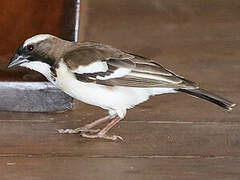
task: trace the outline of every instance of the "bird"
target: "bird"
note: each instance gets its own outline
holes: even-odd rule
[[[226,99],[201,88],[195,83],[167,69],[160,64],[153,60],[148,58],[121,50],[112,46],[94,42],[71,42],[49,34],[38,34],[24,41],[16,51],[8,66],[10,68],[18,66],[27,68],[38,72],[45,76],[47,80],[66,93],[76,99],[85,103],[100,107],[108,111],[108,115],[76,129],[61,129],[57,132],[64,134],[79,134],[83,137],[90,138],[99,138],[111,140],[124,140],[121,136],[107,133],[110,129],[125,117],[127,110],[137,105],[146,101],[152,96],[168,93],[183,93],[209,101],[229,111],[231,111],[236,104]],[[107,125],[101,129],[93,129],[103,123]]]

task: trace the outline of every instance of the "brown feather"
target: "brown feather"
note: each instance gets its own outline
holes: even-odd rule
[[[175,88],[180,88],[193,89],[198,87],[194,83],[183,78],[177,75],[166,69],[162,66],[152,60],[149,60],[141,56],[130,54],[114,48],[110,46],[94,43],[87,42],[85,43],[75,43],[72,50],[71,50],[64,55],[63,58],[68,67],[74,72],[80,66],[85,66],[96,61],[102,61],[107,63],[108,67],[108,71],[106,72],[89,73],[79,74],[75,72],[77,78],[81,81],[94,83],[111,86],[120,86],[152,88],[152,87]],[[132,71],[123,77],[106,79],[107,80],[98,79],[99,76],[103,77],[108,76],[113,73],[120,68],[124,68],[129,69]]]

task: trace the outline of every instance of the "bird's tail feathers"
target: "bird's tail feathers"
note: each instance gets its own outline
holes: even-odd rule
[[[216,104],[221,107],[227,109],[229,111],[231,111],[234,106],[236,106],[236,104],[226,99],[212,93],[200,88],[196,88],[198,89],[177,89],[177,91],[183,92],[196,97],[204,99]]]

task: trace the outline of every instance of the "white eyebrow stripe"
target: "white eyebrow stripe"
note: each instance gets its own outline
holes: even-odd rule
[[[35,36],[34,36],[26,40],[23,45],[24,47],[30,44],[39,42],[43,40],[51,37],[51,35],[47,34],[40,34]]]

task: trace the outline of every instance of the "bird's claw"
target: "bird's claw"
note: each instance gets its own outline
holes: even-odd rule
[[[56,130],[59,132],[57,133],[64,134],[75,134],[88,132],[91,133],[97,133],[101,130],[99,129],[90,129],[82,127],[81,128],[71,129],[62,129]]]
[[[119,139],[119,140],[124,141],[124,140],[121,136],[113,135],[108,135],[100,133],[98,133],[94,135],[90,134],[82,133],[81,136],[87,138],[99,138],[111,140],[115,141]]]

